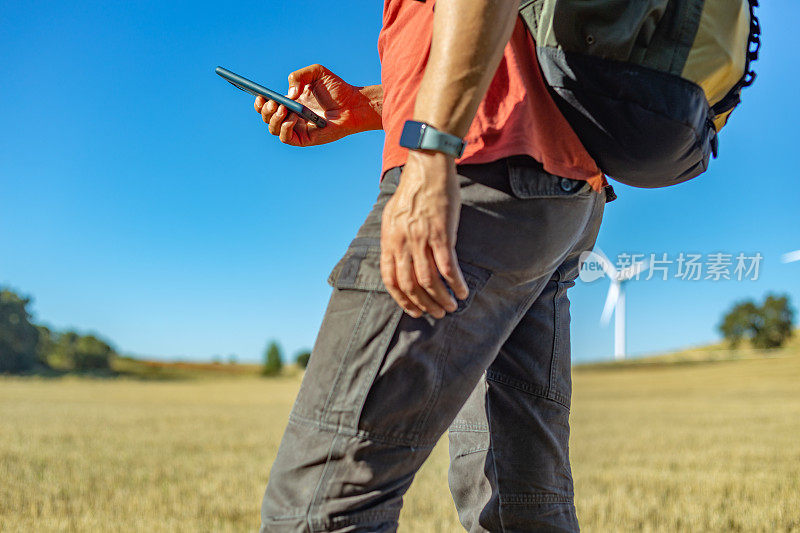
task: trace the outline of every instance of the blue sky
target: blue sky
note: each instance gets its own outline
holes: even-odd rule
[[[258,359],[268,338],[278,339],[288,355],[312,345],[330,292],[324,280],[368,211],[377,192],[383,134],[364,133],[327,146],[303,149],[284,146],[271,136],[252,109],[252,99],[212,74],[219,64],[283,92],[288,72],[312,63],[324,64],[353,84],[378,83],[380,68],[376,45],[383,2],[344,2],[332,12],[313,1],[278,3],[142,2],[120,3],[4,2],[0,10],[0,113],[0,282],[34,297],[36,318],[55,327],[99,332],[124,352],[147,357],[201,359],[236,354],[241,361]],[[781,264],[780,254],[800,248],[796,131],[800,114],[793,97],[800,80],[792,20],[800,20],[800,4],[789,0],[763,1],[760,16],[765,33],[757,80],[721,137],[720,157],[703,177],[680,186],[661,190],[639,190],[617,185],[619,200],[609,205],[598,243],[606,253],[761,253],[764,257],[759,281],[650,281],[631,284],[628,294],[628,348],[637,355],[715,340],[720,314],[734,301],[779,290],[800,301],[800,263]],[[612,354],[613,331],[597,324],[608,283],[579,284],[572,291],[574,360],[601,359]]]

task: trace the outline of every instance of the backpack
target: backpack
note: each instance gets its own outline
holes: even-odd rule
[[[760,45],[760,27],[754,11],[758,0],[521,0],[520,15],[534,39],[539,62],[545,81],[559,108],[602,171],[618,181],[633,186],[651,188],[673,185],[700,175],[707,169],[711,153],[717,157],[718,134],[739,102],[742,88],[752,85],[755,75],[749,64],[757,58]]]

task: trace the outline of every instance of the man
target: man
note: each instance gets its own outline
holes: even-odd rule
[[[517,16],[518,1],[456,0],[419,0],[386,0],[378,45],[382,67],[382,85],[354,88],[319,64],[291,73],[289,94],[326,117],[330,124],[322,130],[257,97],[255,107],[282,142],[300,146],[326,143],[363,130],[385,129],[383,170],[377,202],[328,280],[334,289],[266,489],[262,510],[262,531],[395,531],[404,492],[442,434],[449,428],[451,462],[449,482],[462,524],[469,531],[578,531],[568,453],[568,418],[571,393],[568,290],[577,275],[579,255],[594,245],[607,196],[604,178],[551,100],[539,72],[532,40]],[[462,137],[467,144],[456,163]]]

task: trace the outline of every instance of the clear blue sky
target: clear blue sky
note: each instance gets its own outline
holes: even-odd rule
[[[284,91],[288,72],[311,63],[322,63],[355,85],[377,83],[380,69],[376,46],[383,2],[343,2],[323,9],[318,2],[176,2],[88,3],[4,2],[0,10],[0,117],[0,282],[34,297],[36,318],[55,327],[99,332],[124,352],[149,357],[202,359],[237,354],[241,361],[259,357],[268,338],[278,338],[288,355],[312,345],[330,292],[324,278],[346,247],[376,196],[383,134],[375,131],[322,147],[301,149],[284,146],[269,135],[252,108],[252,99],[212,74],[218,64]],[[800,81],[795,29],[789,21],[800,20],[800,4],[790,0],[764,2],[759,14],[765,31],[758,79],[721,138],[720,157],[704,177],[668,190],[637,190],[617,185],[619,200],[609,205],[598,243],[606,253],[635,252],[761,253],[765,257],[759,282],[648,281],[631,285],[628,298],[629,350],[638,355],[713,340],[720,314],[735,300],[780,290],[800,301],[800,263],[781,264],[780,254],[800,248],[800,181],[797,174],[799,108],[794,100]],[[597,324],[608,283],[598,282],[573,288],[573,354],[576,361],[610,356],[614,332]]]

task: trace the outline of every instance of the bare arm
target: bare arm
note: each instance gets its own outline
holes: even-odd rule
[[[418,317],[425,311],[437,318],[443,317],[446,311],[455,311],[457,305],[439,278],[440,272],[459,300],[467,297],[468,290],[458,265],[455,248],[460,206],[460,196],[453,158],[437,152],[411,151],[401,177],[400,185],[384,210],[381,240],[381,272],[385,285],[395,300],[412,316]],[[439,130],[464,137],[493,77],[513,29],[519,4],[517,0],[437,0],[434,17],[433,34],[430,56],[415,104],[414,119],[433,125]]]
[[[434,18],[433,37],[430,56],[415,104],[415,119],[426,122],[443,131],[462,137],[466,134],[492,79],[513,30],[519,3],[513,0],[437,0]]]

